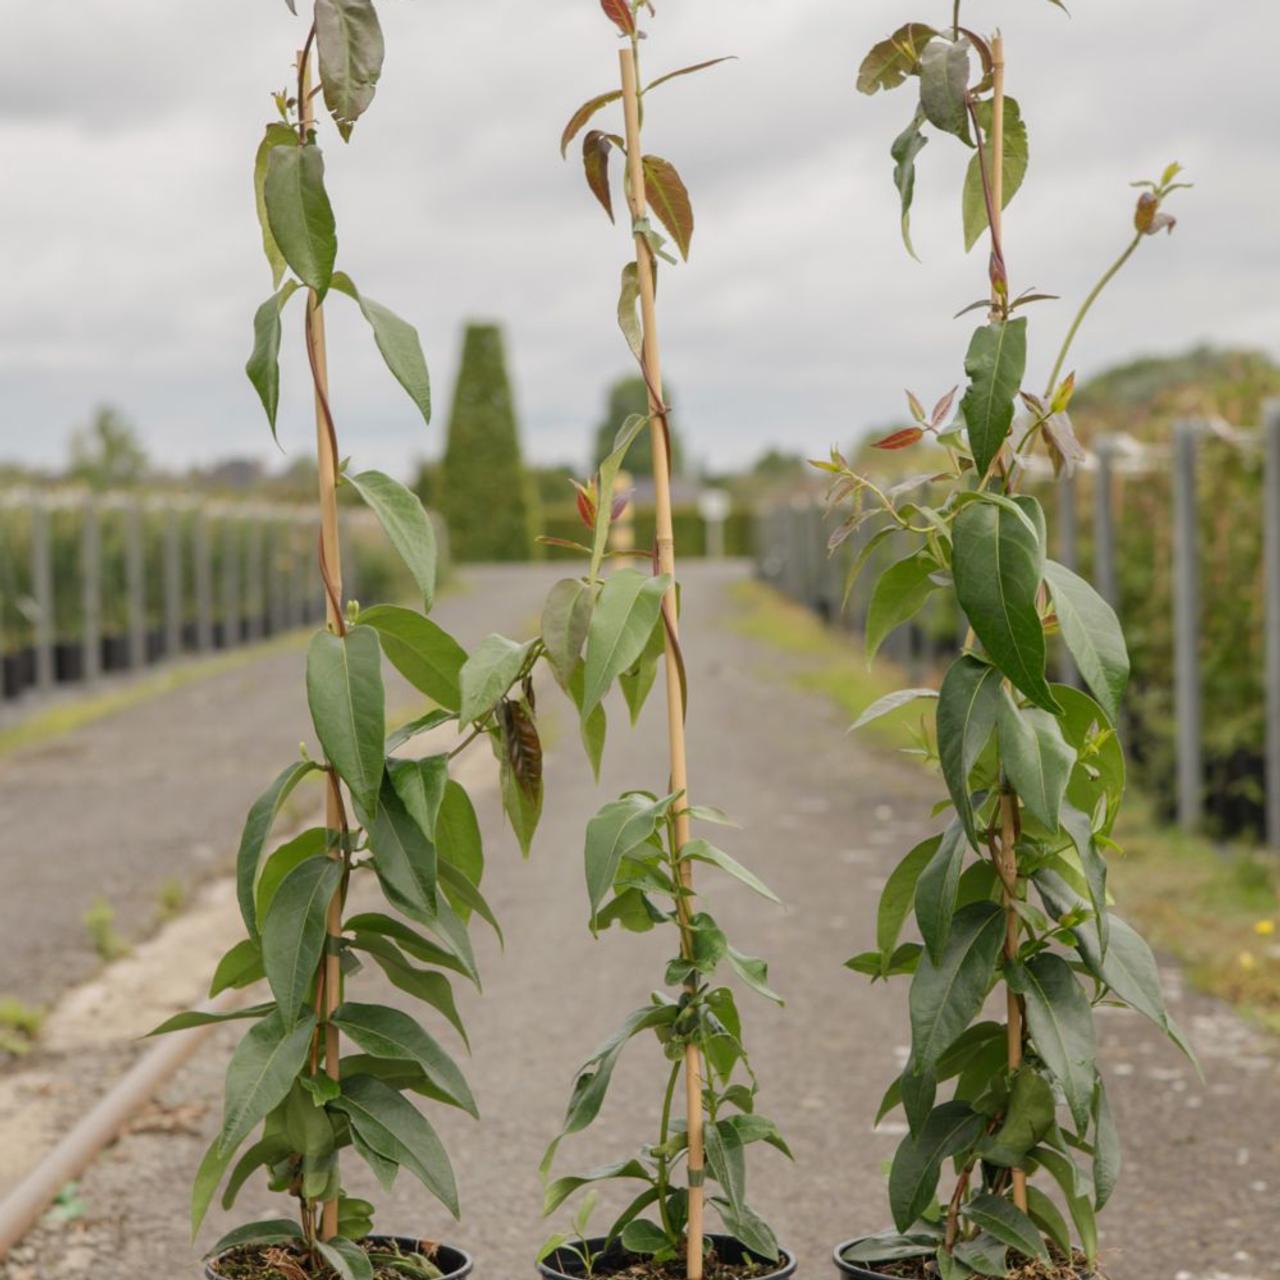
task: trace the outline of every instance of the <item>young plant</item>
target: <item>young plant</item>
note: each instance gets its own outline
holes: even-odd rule
[[[659,657],[665,661],[670,767],[668,783],[660,792],[633,788],[599,810],[586,827],[585,865],[592,934],[616,922],[635,932],[670,926],[675,950],[663,978],[676,992],[657,991],[580,1067],[561,1131],[548,1147],[541,1170],[548,1179],[561,1140],[588,1127],[600,1111],[615,1065],[629,1040],[652,1030],[666,1061],[660,1128],[640,1154],[584,1174],[559,1177],[547,1183],[544,1208],[549,1214],[583,1186],[616,1179],[637,1184],[638,1191],[603,1238],[660,1266],[683,1255],[692,1280],[702,1275],[704,1262],[703,1196],[708,1182],[716,1184],[710,1198],[732,1239],[760,1258],[775,1262],[781,1256],[773,1232],[747,1203],[745,1147],[757,1141],[788,1151],[775,1125],[755,1110],[757,1083],[746,1054],[734,993],[715,978],[725,964],[753,990],[774,1001],[764,962],[734,949],[712,916],[694,903],[693,864],[717,866],[774,902],[772,891],[733,858],[691,832],[691,821],[722,822],[719,812],[691,805],[684,757],[685,675],[679,644],[669,480],[671,444],[662,386],[654,304],[657,259],[674,262],[647,216],[650,205],[686,259],[694,227],[688,192],[672,164],[641,149],[641,113],[644,94],[670,80],[713,64],[703,63],[660,76],[641,90],[637,71],[643,0],[602,0],[602,8],[626,41],[620,56],[623,86],[590,99],[574,113],[562,135],[562,153],[597,111],[621,100],[625,122],[622,135],[592,128],[583,138],[586,184],[612,220],[614,213],[608,160],[615,149],[625,157],[625,192],[635,256],[622,271],[619,324],[646,383],[649,413],[625,420],[596,480],[579,490],[579,508],[594,534],[588,577],[557,585],[544,616],[543,636],[557,668],[577,697],[588,737],[608,686],[617,678],[634,717],[655,679]],[[652,577],[625,567],[600,581],[615,479],[631,443],[645,426],[651,429],[657,513]],[[593,1260],[553,1240],[542,1251],[555,1267],[590,1268]],[[676,1090],[683,1074],[686,1107],[683,1122],[673,1115]]]
[[[934,733],[923,738],[940,767],[953,817],[945,829],[913,848],[891,874],[879,906],[876,948],[847,962],[873,980],[910,974],[911,1057],[883,1098],[877,1119],[902,1106],[909,1128],[891,1163],[888,1197],[896,1232],[858,1240],[839,1252],[847,1270],[894,1264],[896,1274],[1054,1276],[1095,1274],[1098,1240],[1095,1217],[1113,1192],[1121,1150],[1097,1063],[1093,1009],[1107,1002],[1130,1005],[1187,1048],[1165,1009],[1155,962],[1146,943],[1108,906],[1106,852],[1125,784],[1125,764],[1116,729],[1129,668],[1124,638],[1114,612],[1082,578],[1049,558],[1045,516],[1036,498],[1018,491],[1033,450],[1044,449],[1057,472],[1070,473],[1082,455],[1067,414],[1075,376],[1060,377],[1074,334],[1101,291],[1143,240],[1174,224],[1162,205],[1179,184],[1177,164],[1141,188],[1130,245],[1079,307],[1041,394],[1024,389],[1028,353],[1026,308],[1047,295],[1012,291],[1001,214],[1028,167],[1027,132],[1016,101],[1005,95],[1003,41],[963,28],[958,3],[942,29],[911,21],[871,50],[857,82],[865,94],[912,85],[918,99],[910,124],[891,144],[907,249],[916,157],[927,141],[926,126],[972,149],[961,198],[966,248],[988,233],[990,295],[964,309],[988,312],[968,343],[964,397],[945,394],[930,413],[908,392],[913,423],[875,443],[899,451],[926,440],[947,463],[885,492],[835,452],[819,466],[833,476],[830,500],[853,508],[831,540],[836,546],[862,525],[874,523],[854,574],[872,549],[891,537],[907,544],[907,554],[882,573],[871,591],[869,651],[937,591],[952,592],[969,630],[938,691],[908,689],[867,708],[861,724],[912,699],[934,699]],[[1089,691],[1049,681],[1046,645],[1059,634]],[[1005,1020],[981,1019],[989,993],[1003,984]],[[922,943],[898,941],[913,907]],[[958,1175],[939,1203],[938,1186],[948,1160]],[[1056,1182],[1075,1233],[1043,1185]]]
[[[402,1010],[361,999],[346,988],[370,959],[398,989],[431,1008],[466,1041],[450,983],[478,979],[467,923],[473,913],[498,928],[480,889],[484,853],[471,801],[450,766],[467,743],[417,759],[395,754],[419,734],[466,719],[497,735],[508,735],[515,718],[487,706],[478,718],[468,712],[467,654],[428,616],[435,592],[436,552],[431,525],[416,496],[376,470],[351,474],[341,462],[327,376],[323,303],[332,291],[357,304],[391,373],[429,420],[431,391],[417,332],[336,269],[337,241],[313,110],[319,93],[344,141],[373,99],[383,59],[383,36],[371,0],[316,0],[292,86],[274,95],[278,118],[267,125],[253,168],[263,245],[277,291],[257,310],[248,372],[275,435],[283,312],[295,292],[305,291],[305,339],[315,398],[321,531],[318,553],[328,624],[311,640],[306,663],[307,698],[320,753],[287,763],[249,810],[237,857],[237,896],[247,935],[217,965],[210,994],[267,980],[271,999],[227,1013],[189,1012],[171,1018],[157,1032],[235,1018],[251,1022],[228,1067],[222,1126],[199,1167],[192,1196],[193,1234],[225,1180],[222,1205],[230,1209],[247,1177],[264,1169],[270,1188],[294,1200],[296,1218],[279,1217],[235,1229],[214,1245],[211,1275],[229,1254],[246,1265],[268,1262],[289,1276],[428,1276],[440,1273],[422,1251],[371,1235],[374,1206],[345,1192],[339,1157],[350,1147],[388,1189],[402,1168],[414,1176],[456,1217],[459,1199],[450,1160],[431,1124],[406,1097],[411,1093],[476,1115],[476,1104],[460,1069],[431,1032]],[[383,605],[364,610],[343,596],[336,500],[336,487],[347,484],[372,510],[418,585],[422,608]],[[290,793],[308,777],[323,782],[326,820],[273,847],[272,830]],[[384,655],[429,701],[424,715],[387,733],[381,665]],[[438,1259],[457,1267],[466,1257],[442,1251]],[[320,84],[313,86],[313,53],[318,56]],[[349,913],[348,900],[358,892],[362,905]]]

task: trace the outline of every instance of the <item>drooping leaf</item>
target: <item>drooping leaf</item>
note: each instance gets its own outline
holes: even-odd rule
[[[287,1244],[301,1240],[303,1236],[302,1228],[296,1222],[285,1219],[270,1219],[243,1225],[225,1234],[212,1246],[207,1256],[212,1256],[240,1246],[256,1245]]]
[[[916,73],[920,57],[924,48],[937,33],[933,28],[921,23],[910,22],[902,26],[890,37],[874,45],[860,65],[857,80],[858,92],[871,95],[882,89],[887,90],[898,87],[912,74]]]
[[[1038,1147],[1031,1153],[1035,1160],[1046,1169],[1059,1185],[1080,1239],[1081,1245],[1091,1266],[1097,1258],[1098,1239],[1094,1206],[1084,1186],[1083,1180],[1069,1157],[1047,1147]]]
[[[436,893],[438,874],[436,847],[412,816],[388,777],[382,783],[378,806],[372,815],[365,811],[369,844],[372,851],[375,871],[387,894],[399,909],[425,925],[435,923],[439,904]]]
[[[619,29],[622,33],[629,36],[635,34],[636,30],[635,17],[630,3],[626,0],[600,0],[601,6],[605,14]]]
[[[913,905],[919,876],[934,855],[941,841],[941,836],[932,836],[911,849],[890,875],[882,892],[878,908],[876,937],[879,950],[884,957],[889,956],[897,944],[903,924]]]
[[[1118,721],[1120,703],[1129,676],[1130,664],[1123,633],[1114,611],[1089,583],[1061,564],[1048,559],[1044,566],[1044,577],[1049,589],[1064,641],[1081,674],[1113,725]]]
[[[576,110],[563,130],[560,146],[562,156],[566,155],[569,143],[592,117],[605,106],[621,99],[622,93],[618,90],[612,90],[589,100]]]
[[[220,1153],[233,1152],[257,1123],[284,1100],[306,1059],[316,1021],[314,1012],[306,1009],[294,1023],[288,1023],[277,1009],[252,1026],[234,1052],[227,1070],[222,1129],[217,1143]]]
[[[1122,1161],[1120,1138],[1116,1127],[1103,1081],[1099,1076],[1093,1101],[1094,1137],[1093,1177],[1095,1192],[1095,1204],[1098,1211],[1105,1207],[1117,1183]]]
[[[921,109],[930,123],[942,131],[953,134],[971,145],[966,98],[970,72],[969,53],[971,45],[966,37],[955,39],[940,36],[927,42],[920,54],[919,63]]]
[[[915,911],[921,934],[932,963],[941,963],[950,934],[951,924],[956,908],[960,880],[966,848],[966,835],[963,823],[958,818],[944,832],[934,854],[919,876],[915,894]]]
[[[367,815],[375,813],[384,769],[385,697],[381,673],[381,652],[377,631],[367,626],[354,626],[341,636],[325,631],[315,633],[308,650],[306,680],[308,701],[315,730],[328,759]]]
[[[387,771],[394,789],[415,821],[429,840],[434,842],[438,818],[448,781],[448,757],[445,753],[410,760],[392,759],[387,760]]]
[[[1005,96],[1003,113],[1004,121],[1002,175],[1002,208],[1007,206],[1022,184],[1027,168],[1029,155],[1027,131],[1016,99]],[[971,249],[988,225],[987,211],[979,155],[975,153],[967,168],[962,195],[962,208],[966,252]],[[990,100],[981,100],[975,104],[975,113],[988,145],[983,154],[989,161],[993,108]]]
[[[1067,804],[1062,807],[1061,821],[1063,829],[1074,844],[1095,917],[1095,924],[1101,951],[1104,957],[1109,944],[1110,930],[1110,915],[1107,909],[1107,866],[1093,839],[1092,821],[1089,815]]]
[[[474,808],[466,791],[458,781],[450,779],[446,784],[438,813],[435,836],[439,857],[444,861],[454,866],[474,885],[479,885],[483,877],[484,861],[483,842]]]
[[[993,321],[975,330],[965,357],[965,371],[969,384],[960,404],[977,473],[981,476],[986,474],[1008,435],[1013,420],[1015,401],[1025,372],[1026,356],[1026,317],[1020,317],[1004,321]]]
[[[1069,778],[1076,759],[1075,750],[1064,739],[1057,718],[1038,708],[1021,709],[1007,689],[1002,689],[999,705],[998,722],[1001,762],[1016,793],[1031,814],[1050,830],[1056,830]]]
[[[261,942],[254,938],[245,938],[233,945],[218,962],[207,994],[211,998],[228,989],[240,989],[262,978],[264,974]]]
[[[460,677],[461,704],[459,710],[460,721],[464,724],[474,723],[487,715],[507,693],[522,671],[533,645],[533,641],[517,642],[495,633],[488,636],[480,643],[461,668]]]
[[[258,934],[255,887],[266,842],[279,811],[297,784],[310,774],[320,772],[319,766],[311,761],[298,761],[282,770],[266,790],[253,803],[246,818],[237,854],[236,873],[237,899],[243,920],[250,936],[256,938]]]
[[[963,1211],[970,1221],[1025,1256],[1048,1261],[1048,1252],[1038,1231],[1029,1217],[1009,1200],[992,1194],[982,1194],[975,1197],[966,1204]]]
[[[442,708],[436,708],[423,715],[407,721],[388,734],[386,741],[386,749],[388,753],[394,752],[415,736],[429,732],[454,719],[454,715]],[[386,648],[385,637],[383,641],[384,653]]]
[[[311,858],[301,863],[285,876],[274,896],[262,925],[262,955],[266,976],[284,1020],[290,1025],[301,1009],[325,947],[326,912],[342,878],[343,866],[337,858]]]
[[[170,1033],[196,1027],[243,1019],[261,1018],[274,1011],[275,1007],[273,1002],[246,1006],[224,1012],[208,1012],[200,1010],[185,1011],[171,1016],[147,1033],[147,1037]]]
[[[576,578],[558,580],[547,595],[541,618],[541,633],[548,660],[561,684],[566,685],[580,661],[594,602],[594,592],[586,582]]]
[[[680,858],[704,862],[719,867],[761,896],[780,905],[781,901],[773,891],[751,871],[729,855],[700,838],[695,838],[683,846],[680,851]]]
[[[615,678],[633,665],[643,650],[659,617],[663,597],[670,585],[668,575],[649,576],[628,567],[612,573],[602,588],[591,618],[586,640],[584,690],[581,713],[587,716],[603,698]]]
[[[287,263],[301,281],[323,298],[330,285],[337,248],[334,217],[324,185],[324,162],[319,146],[309,143],[305,145],[276,145],[269,151],[264,182],[264,197],[270,230]]]
[[[893,179],[900,198],[900,224],[904,245],[911,256],[916,257],[910,234],[910,212],[914,195],[915,173],[915,159],[928,142],[928,138],[923,132],[922,127],[925,122],[925,115],[918,109],[911,122],[894,140],[890,148],[890,155],[894,162]]]
[[[541,816],[543,800],[543,758],[541,742],[534,719],[527,705],[522,700],[506,700],[499,704],[500,745],[501,751],[500,785],[504,807],[525,857],[529,855],[532,840]]]
[[[675,241],[683,259],[687,261],[694,228],[694,217],[687,189],[673,165],[658,156],[644,155],[643,170],[647,200],[654,213]]]
[[[317,1241],[314,1247],[340,1280],[374,1280],[373,1263],[368,1253],[353,1241],[339,1236],[335,1236],[327,1240]]]
[[[1043,546],[1027,521],[1004,505],[985,501],[967,503],[954,520],[953,569],[957,598],[976,635],[996,665],[1034,704],[1056,715],[1062,712],[1045,679],[1045,640],[1036,603],[1044,560]]]
[[[654,833],[658,824],[674,800],[674,795],[654,802],[639,794],[631,794],[603,806],[587,823],[584,862],[591,915],[594,919],[605,896],[612,888],[621,860],[646,842]]]
[[[639,1160],[631,1158],[595,1168],[578,1175],[568,1175],[555,1179],[545,1187],[542,1211],[544,1216],[554,1212],[571,1195],[582,1187],[596,1182],[618,1179],[636,1179],[650,1181],[652,1176]]]
[[[970,791],[970,775],[995,727],[1001,691],[1001,678],[999,669],[969,654],[962,654],[948,669],[940,690],[936,718],[940,765],[951,797],[971,843],[975,849],[981,848],[975,826]]]
[[[456,1004],[450,981],[444,974],[412,965],[398,948],[386,938],[374,934],[357,932],[352,946],[371,955],[391,983],[398,989],[438,1010],[457,1031],[464,1044],[468,1043],[466,1031]]]
[[[950,1263],[939,1261],[939,1280],[966,1280],[974,1274],[990,1277],[994,1280],[1005,1280],[1008,1274],[1008,1247],[990,1232],[981,1231],[970,1239],[960,1239],[950,1256]],[[939,1258],[947,1258],[946,1253],[942,1251]]]
[[[996,1132],[983,1138],[978,1152],[990,1163],[1006,1167],[1019,1167],[1023,1165],[1028,1153],[1042,1137],[1051,1130],[1055,1122],[1055,1098],[1051,1087],[1045,1078],[1031,1065],[1024,1063],[1014,1075],[1001,1125]]]
[[[406,680],[441,706],[455,712],[459,710],[461,699],[459,677],[468,655],[453,638],[435,623],[410,609],[392,605],[378,605],[360,612],[360,624],[370,626],[377,632],[386,656]]]
[[[579,716],[580,737],[595,779],[598,781],[607,731],[607,718],[603,703],[599,703],[585,718]],[[576,705],[581,708],[585,678],[585,664],[580,660],[569,679],[568,690]]]
[[[478,1118],[478,1112],[474,1098],[458,1066],[437,1041],[408,1014],[390,1007],[345,1001],[334,1013],[331,1020],[364,1051],[377,1057],[413,1061],[420,1067],[432,1085],[455,1106]]]
[[[883,696],[872,703],[860,714],[851,727],[855,730],[884,716],[913,701],[921,699],[936,699],[939,695],[937,690],[925,688],[913,688],[897,691]]]
[[[692,74],[727,61],[736,60],[734,55],[718,57],[680,68],[674,71],[666,73],[656,78],[643,88],[642,94],[646,94],[655,88],[674,79]]]
[[[649,422],[643,415],[629,415],[617,431],[611,451],[600,464],[598,475],[598,491],[601,497],[597,507],[593,532],[591,564],[589,578],[593,583],[598,579],[613,517],[612,512],[616,481],[631,446],[639,434]],[[627,273],[624,268],[624,290]]]
[[[431,394],[429,373],[416,328],[383,305],[361,293],[345,272],[334,272],[330,286],[350,297],[356,302],[372,331],[376,345],[388,369],[417,406],[425,422],[429,423],[431,416]]]
[[[938,568],[932,557],[922,551],[900,560],[885,571],[876,581],[869,604],[865,630],[867,661],[873,658],[890,632],[915,615],[932,593],[936,585],[930,577]]]
[[[435,534],[429,518],[417,495],[400,483],[380,472],[368,471],[345,477],[376,516],[392,546],[411,573],[424,599],[426,609],[430,610],[434,601],[437,556]]]
[[[314,827],[306,830],[276,849],[261,863],[254,887],[257,921],[263,921],[284,878],[296,867],[308,859],[322,855],[330,848],[330,834],[324,827]]]
[[[264,136],[255,156],[254,176],[255,203],[262,237],[264,253],[272,271],[273,288],[278,290],[287,265],[271,231],[267,214],[264,189],[269,154],[272,148],[279,145],[296,146],[299,141],[296,131],[285,123],[278,121],[266,125]]]
[[[281,312],[299,286],[291,280],[257,308],[254,318],[254,346],[245,366],[246,374],[257,392],[262,403],[274,438],[276,438],[276,422],[279,394],[279,351],[282,334]]]
[[[943,1161],[952,1155],[965,1150],[977,1140],[986,1123],[985,1117],[973,1111],[967,1103],[952,1100],[935,1108],[917,1134],[904,1137],[893,1158],[889,1180],[890,1204],[894,1222],[900,1232],[908,1232],[933,1201]]]
[[[633,261],[624,266],[622,273],[617,312],[619,326],[634,356],[638,359],[642,358],[643,344],[643,331],[637,309],[639,304],[638,265]]]
[[[956,913],[941,961],[935,964],[927,954],[922,956],[911,985],[909,1003],[912,1032],[912,1070],[933,1070],[940,1056],[977,1016],[990,988],[1004,940],[1004,917],[999,907],[993,902],[976,902],[963,907]]]
[[[415,1107],[391,1087],[370,1076],[355,1076],[342,1082],[342,1096],[330,1105],[346,1114],[366,1145],[384,1159],[409,1170],[457,1218],[459,1213],[456,1183],[447,1154],[433,1128]]]
[[[614,217],[608,167],[613,144],[609,135],[601,130],[590,130],[583,137],[583,157],[584,171],[588,187],[603,207],[613,223]]]
[[[1024,998],[1028,1027],[1040,1057],[1059,1083],[1078,1129],[1082,1133],[1088,1122],[1095,1094],[1097,1048],[1090,1001],[1067,962],[1056,953],[1043,952],[1030,958],[1025,964],[1011,967],[1009,977],[1012,987]]]
[[[315,23],[321,81],[325,102],[343,138],[349,139],[354,123],[372,102],[383,64],[384,41],[373,0],[315,0]]]
[[[1070,1230],[1058,1207],[1047,1194],[1034,1185],[1027,1185],[1028,1213],[1033,1222],[1049,1237],[1063,1254],[1069,1255],[1072,1248]]]

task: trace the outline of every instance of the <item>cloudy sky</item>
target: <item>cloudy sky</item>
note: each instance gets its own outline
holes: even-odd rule
[[[253,308],[269,291],[249,185],[253,152],[304,29],[279,0],[0,0],[6,35],[0,54],[0,458],[54,466],[94,403],[112,402],[137,423],[157,461],[174,467],[231,455],[274,455],[243,367]],[[730,52],[740,60],[662,88],[649,102],[645,146],[677,163],[692,192],[698,224],[689,265],[664,272],[661,302],[664,351],[694,455],[729,467],[773,445],[812,453],[899,413],[904,384],[931,399],[956,382],[971,320],[948,317],[983,290],[983,254],[963,255],[957,188],[966,156],[940,138],[921,154],[914,232],[922,266],[902,252],[886,147],[912,113],[906,90],[868,100],[852,88],[861,53],[906,17],[944,23],[951,7],[938,0],[660,0],[645,53],[647,74]],[[384,370],[345,298],[329,307],[333,393],[343,445],[359,463],[402,473],[440,449],[463,320],[491,317],[504,325],[529,456],[581,463],[607,380],[628,367],[613,315],[627,232],[610,226],[556,146],[560,127],[578,102],[615,84],[617,41],[594,0],[381,0],[389,54],[376,102],[347,147],[325,130],[329,188],[339,220],[339,266],[419,327],[435,384],[438,413],[428,429]],[[1273,57],[1280,21],[1274,0],[1073,0],[1071,19],[1045,0],[965,0],[967,24],[1005,29],[1010,87],[1030,125],[1032,167],[1005,223],[1012,282],[1064,295],[1033,313],[1032,382],[1043,377],[1075,300],[1128,238],[1133,194],[1126,184],[1180,159],[1197,189],[1178,194],[1176,235],[1147,243],[1078,344],[1074,361],[1084,375],[1113,359],[1211,341],[1280,350],[1280,166]],[[281,438],[293,453],[311,444],[307,375],[296,333],[284,353]]]

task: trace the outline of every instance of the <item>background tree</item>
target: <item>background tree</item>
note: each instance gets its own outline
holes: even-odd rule
[[[613,451],[615,437],[621,424],[632,415],[646,416],[649,411],[647,391],[642,377],[631,375],[616,379],[608,388],[605,416],[595,429],[592,462],[593,470]],[[637,450],[628,458],[628,470],[635,476],[652,476],[652,458],[646,450]],[[672,464],[674,474],[683,474],[683,450],[681,436],[673,425],[671,432]],[[676,401],[669,380],[667,386],[669,401]]]
[[[135,429],[111,406],[100,406],[95,411],[91,424],[73,434],[71,441],[69,475],[96,490],[137,484],[146,476],[149,464],[146,452],[138,439]]]
[[[531,557],[533,546],[531,501],[520,453],[517,421],[506,367],[502,334],[497,325],[468,324],[448,428],[447,446],[440,472],[439,506],[448,524],[452,554],[461,561],[523,560]]]

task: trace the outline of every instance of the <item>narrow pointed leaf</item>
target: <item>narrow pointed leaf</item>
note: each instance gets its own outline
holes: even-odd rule
[[[582,715],[587,716],[603,698],[616,677],[633,665],[644,649],[660,614],[662,599],[670,584],[668,575],[648,576],[628,567],[612,573],[606,581],[594,608],[587,635]]]
[[[383,64],[384,40],[373,0],[315,0],[315,22],[321,79],[325,102],[343,138],[348,140],[355,122],[372,102]]]
[[[341,636],[325,631],[315,634],[308,649],[306,684],[312,720],[325,754],[366,814],[375,813],[384,770],[385,698],[381,673],[381,653],[377,632],[368,626],[355,626]]]
[[[959,817],[974,848],[981,848],[975,826],[970,791],[970,775],[995,727],[1001,691],[1000,670],[966,653],[955,660],[945,676],[940,690],[936,718],[939,756],[943,775]]]
[[[1022,709],[1006,689],[1002,689],[998,715],[998,726],[1001,762],[1018,797],[1034,817],[1050,830],[1056,830],[1069,778],[1076,759],[1076,752],[1065,740],[1056,718],[1038,708]]]
[[[984,1194],[975,1197],[964,1206],[964,1214],[974,1223],[1023,1255],[1048,1262],[1048,1252],[1040,1235],[1031,1219],[1009,1200],[999,1196]]]
[[[977,472],[984,476],[1007,438],[1013,419],[1015,398],[1020,388],[1026,365],[1026,318],[1021,318],[992,322],[974,331],[965,359],[965,371],[970,382],[960,403]]]
[[[919,552],[899,561],[886,570],[876,581],[869,604],[865,632],[866,655],[869,662],[874,657],[884,640],[895,628],[915,615],[933,592],[936,584],[931,579],[938,566],[930,555]]]
[[[330,285],[337,248],[335,221],[324,185],[324,161],[319,147],[310,145],[276,145],[269,151],[264,187],[264,197],[270,230],[287,263],[301,281],[323,298]]]
[[[894,140],[890,148],[890,155],[894,162],[893,179],[900,199],[900,227],[904,245],[913,258],[917,257],[912,242],[910,232],[910,213],[913,201],[915,181],[915,159],[929,141],[922,129],[925,119],[923,112],[918,110],[909,124]]]
[[[1007,206],[1022,184],[1028,165],[1028,135],[1016,98],[1005,96],[1004,101],[1004,144],[1002,170],[1002,208]],[[967,169],[962,194],[962,212],[966,252],[971,249],[988,225],[986,202],[979,157],[975,151]],[[983,153],[990,167],[990,135],[993,111],[990,99],[976,103],[975,112],[988,144]]]
[[[227,1070],[222,1128],[219,1139],[219,1151],[223,1153],[234,1150],[257,1123],[285,1099],[306,1059],[316,1021],[314,1013],[307,1009],[295,1023],[287,1023],[278,1010],[269,1014],[249,1030],[233,1054]]]
[[[266,975],[284,1020],[290,1024],[301,1009],[325,946],[327,910],[342,877],[343,865],[337,858],[312,858],[295,867],[283,880],[263,921],[262,952]]]
[[[429,612],[434,602],[437,565],[437,550],[434,530],[418,496],[400,483],[380,472],[368,471],[359,474],[346,476],[346,480],[374,513],[393,547],[414,578]]]
[[[576,110],[563,130],[560,146],[562,157],[567,153],[568,145],[589,120],[602,108],[622,98],[622,94],[619,90],[612,90],[589,100]]]
[[[1066,567],[1050,560],[1044,564],[1044,577],[1049,589],[1064,641],[1086,683],[1112,723],[1117,724],[1121,699],[1128,681],[1130,665],[1123,633],[1114,611],[1089,583]]]
[[[377,632],[386,656],[406,680],[441,706],[451,711],[458,711],[461,699],[459,677],[468,655],[453,638],[435,623],[413,610],[393,605],[378,605],[360,612],[360,624],[369,626]]]
[[[273,437],[276,438],[276,423],[279,395],[279,350],[282,336],[281,311],[299,286],[291,279],[276,293],[259,306],[254,317],[254,346],[245,367],[246,374],[257,392],[267,416]]]
[[[658,156],[646,155],[643,159],[643,169],[647,199],[654,213],[675,241],[683,259],[687,260],[694,227],[694,217],[687,189],[673,165]]]
[[[941,1105],[932,1112],[918,1134],[905,1136],[894,1155],[889,1178],[890,1205],[895,1224],[900,1232],[907,1232],[933,1201],[943,1160],[970,1147],[981,1134],[986,1122],[985,1117],[975,1112],[965,1102],[951,1101]]]
[[[970,143],[966,97],[970,71],[969,53],[970,45],[966,38],[957,39],[937,38],[927,42],[919,56],[919,73],[921,82],[920,107],[931,124]]]
[[[933,856],[921,873],[915,890],[915,910],[922,937],[931,960],[936,964],[941,962],[949,939],[952,919],[955,913],[961,874],[967,845],[964,824],[958,818],[944,832]]]
[[[271,269],[273,288],[278,290],[287,265],[271,231],[265,201],[265,181],[269,154],[272,148],[280,145],[295,146],[300,143],[295,129],[278,120],[267,125],[255,157],[254,174],[255,203],[262,237],[264,253]]]
[[[462,667],[460,674],[461,701],[459,711],[460,721],[464,724],[473,723],[488,714],[507,693],[519,676],[534,642],[519,643],[497,634],[491,634],[480,643]]]

